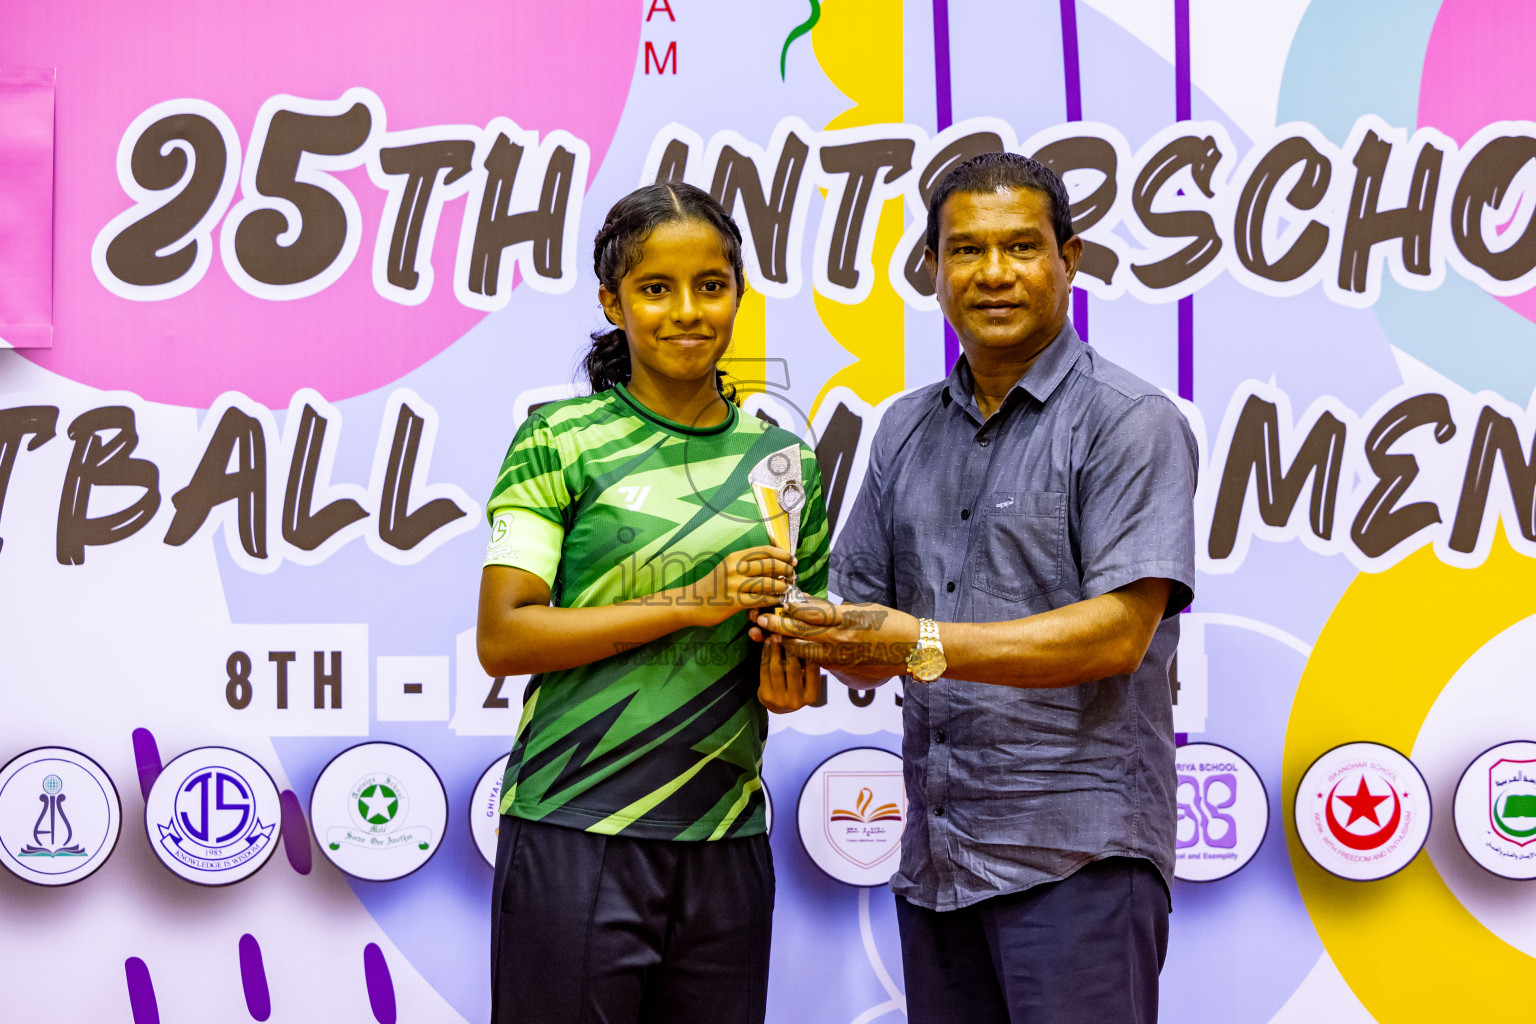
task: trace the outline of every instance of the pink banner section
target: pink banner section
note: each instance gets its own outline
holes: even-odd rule
[[[0,348],[52,348],[53,327],[52,286],[54,98],[56,73],[54,69],[0,70]]]

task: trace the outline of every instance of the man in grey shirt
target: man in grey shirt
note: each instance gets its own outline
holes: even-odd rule
[[[954,168],[936,188],[929,213],[926,257],[942,308],[965,352],[947,380],[916,390],[890,407],[873,442],[865,481],[833,551],[830,588],[846,605],[809,602],[757,621],[855,687],[906,672],[903,749],[908,810],[899,871],[894,877],[911,1022],[1151,1022],[1157,1018],[1157,977],[1165,953],[1175,838],[1175,773],[1169,666],[1178,642],[1177,614],[1193,599],[1196,446],[1184,418],[1168,397],[1082,344],[1066,316],[1082,243],[1073,233],[1066,189],[1052,171],[1021,155],[988,153]]]

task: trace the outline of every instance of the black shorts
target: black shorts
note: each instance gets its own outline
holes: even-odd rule
[[[760,1024],[764,1020],[774,888],[768,836],[690,842],[614,837],[503,816],[500,824],[493,890],[492,957],[492,1024],[630,1024],[634,1022]]]

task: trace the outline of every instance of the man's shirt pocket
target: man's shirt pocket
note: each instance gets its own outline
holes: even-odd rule
[[[1067,494],[1059,492],[1029,491],[995,491],[985,499],[980,509],[981,519],[972,572],[972,584],[981,591],[1006,601],[1023,602],[1061,588],[1068,551]]]

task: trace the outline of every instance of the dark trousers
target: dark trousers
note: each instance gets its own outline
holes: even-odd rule
[[[910,1024],[1152,1024],[1157,1018],[1158,978],[1167,946],[1168,891],[1154,867],[1143,859],[1111,858],[1087,864],[1066,879],[991,898],[957,911],[935,912],[896,898]]]
[[[760,1024],[764,1020],[774,886],[768,837],[689,842],[614,837],[501,816],[493,890],[492,967],[492,1024],[705,1024]]]

